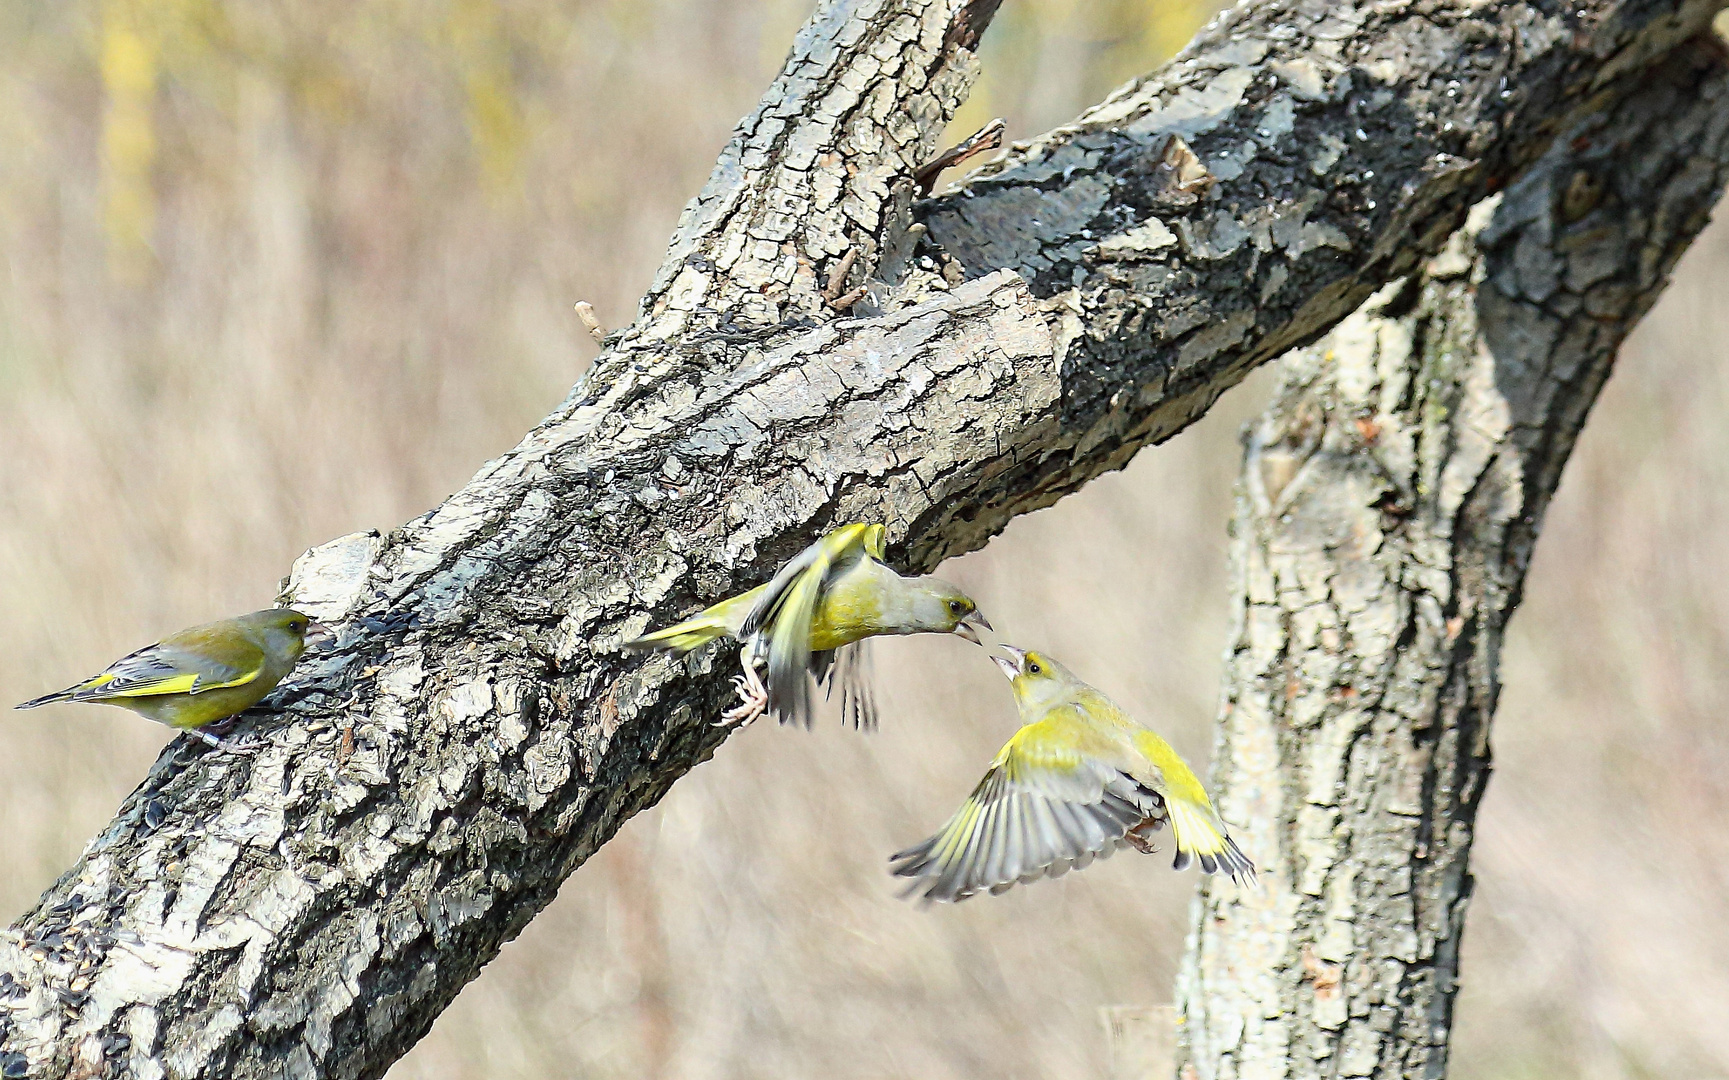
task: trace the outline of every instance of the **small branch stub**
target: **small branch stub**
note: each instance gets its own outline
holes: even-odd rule
[[[1002,118],[995,118],[967,139],[939,154],[920,168],[914,175],[920,197],[928,196],[933,190],[942,172],[950,168],[958,166],[978,155],[1001,147],[1006,125]]]
[[[823,294],[825,301],[832,307],[838,310],[844,310],[857,300],[855,296],[851,302],[844,304],[839,302],[848,275],[860,255],[861,246],[854,242],[841,257],[831,273]],[[862,289],[852,290],[862,295]]]
[[[585,301],[579,301],[574,306],[575,313],[591,337],[598,343],[604,344],[608,332],[598,319],[591,304]]]

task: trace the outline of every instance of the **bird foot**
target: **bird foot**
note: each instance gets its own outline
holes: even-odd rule
[[[1142,822],[1126,834],[1124,838],[1134,849],[1143,854],[1153,854],[1158,850],[1152,839],[1151,833],[1157,825],[1149,826],[1149,822]]]
[[[734,677],[734,684],[741,701],[740,705],[724,713],[714,726],[725,727],[730,726],[745,727],[761,716],[766,710],[768,702],[767,692],[760,679],[754,678],[754,669],[746,668],[747,674]]]

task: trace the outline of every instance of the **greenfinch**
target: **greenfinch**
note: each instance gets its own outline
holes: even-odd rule
[[[799,721],[810,727],[812,708],[810,680],[813,676],[830,693],[840,684],[843,718],[866,730],[875,727],[876,717],[863,642],[873,636],[949,632],[981,645],[979,631],[991,628],[972,599],[954,586],[930,577],[904,578],[885,564],[884,526],[877,524],[850,524],[831,531],[784,566],[770,582],[709,607],[694,618],[627,643],[626,648],[668,650],[680,655],[725,636],[741,642],[741,674],[734,679],[742,703],[724,714],[721,724],[746,724],[769,710],[780,722]],[[757,671],[766,667],[766,683]]]
[[[1100,692],[1042,654],[1005,647],[1008,657],[991,657],[1009,677],[1023,725],[1008,742],[962,807],[934,837],[891,857],[893,874],[916,879],[907,892],[946,903],[1082,868],[1126,845],[1152,853],[1151,833],[1171,823],[1178,871],[1197,859],[1205,872],[1224,871],[1241,885],[1255,882],[1255,867],[1235,843],[1192,770],[1164,739],[1134,721]]]
[[[236,715],[256,704],[284,678],[305,651],[309,629],[319,630],[304,613],[284,608],[272,608],[183,630],[121,658],[100,673],[72,687],[19,704],[17,710],[63,701],[106,703],[126,708],[158,722],[186,732],[212,746],[235,753],[236,747],[201,728]]]

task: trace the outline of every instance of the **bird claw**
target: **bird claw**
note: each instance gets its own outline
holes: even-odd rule
[[[1127,833],[1124,838],[1135,850],[1142,854],[1154,854],[1158,849],[1150,834],[1161,826],[1162,822],[1156,819],[1149,819],[1138,824]]]
[[[732,679],[741,704],[723,713],[721,719],[713,726],[722,727],[746,727],[766,711],[768,701],[767,692],[759,680],[754,680],[740,674]]]
[[[767,695],[753,695],[741,689],[742,704],[723,713],[720,721],[716,722],[716,727],[746,727],[766,712]]]
[[[1152,854],[1158,851],[1157,847],[1150,839],[1131,833],[1125,836],[1129,844],[1138,852],[1142,854]]]

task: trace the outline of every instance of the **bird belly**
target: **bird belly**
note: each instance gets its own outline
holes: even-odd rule
[[[815,652],[833,650],[883,632],[875,605],[868,606],[842,602],[824,602],[819,605],[812,623],[811,650]]]
[[[833,625],[814,628],[811,641],[811,651],[818,652],[833,650],[858,641],[871,635],[873,631],[854,625]]]

